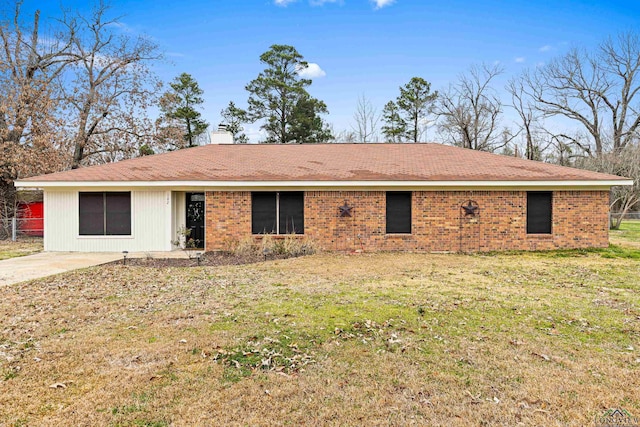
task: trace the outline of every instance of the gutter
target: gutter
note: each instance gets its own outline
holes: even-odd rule
[[[24,189],[45,189],[110,188],[122,188],[190,190],[229,191],[262,190],[284,189],[311,190],[373,190],[396,189],[469,190],[470,188],[480,190],[494,190],[499,189],[512,190],[525,188],[530,189],[558,189],[607,190],[613,186],[634,186],[634,180],[621,178],[609,180],[550,180],[524,181],[520,180],[512,181],[35,181],[21,180],[15,181],[15,186]]]

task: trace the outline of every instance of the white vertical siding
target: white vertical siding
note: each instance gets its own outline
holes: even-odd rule
[[[131,191],[132,229],[132,236],[79,236],[79,208],[78,195],[79,191],[93,191],[80,189],[72,191],[45,190],[44,194],[45,206],[45,251],[119,252],[126,250],[130,252],[147,251],[166,251],[171,250],[172,207],[171,192],[167,191]],[[118,189],[119,192],[127,189]]]
[[[186,192],[172,192],[172,220],[171,240],[177,240],[177,232],[180,227],[186,226]]]

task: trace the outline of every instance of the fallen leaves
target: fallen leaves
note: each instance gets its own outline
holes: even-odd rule
[[[283,334],[280,339],[267,336],[260,339],[253,337],[246,342],[245,346],[231,349],[218,349],[212,360],[217,361],[223,361],[229,366],[249,373],[257,370],[292,373],[302,372],[306,366],[315,362],[314,349],[308,346],[302,351],[297,343],[292,341],[290,336]]]
[[[532,352],[531,354],[546,361],[551,361],[551,358],[547,355],[543,353],[538,353]]]
[[[68,380],[67,381],[57,382],[50,385],[49,384],[49,388],[56,389],[66,389],[68,385],[70,385],[74,384],[74,381]]]

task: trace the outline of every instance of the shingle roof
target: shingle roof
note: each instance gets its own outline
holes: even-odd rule
[[[324,181],[328,182],[351,181],[595,181],[620,180],[620,177],[567,167],[432,143],[414,144],[303,144],[281,145],[277,144],[209,145],[112,163],[34,177],[22,180],[25,184],[29,182],[107,182],[150,181],[155,182],[204,181]]]

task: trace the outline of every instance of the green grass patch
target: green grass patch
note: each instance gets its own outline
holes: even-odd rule
[[[640,259],[640,248],[628,247],[614,244],[610,244],[608,248],[595,248],[573,249],[563,249],[543,251],[517,251],[495,252],[482,253],[474,255],[479,257],[488,256],[496,257],[497,256],[526,256],[552,258],[577,258],[586,257],[590,255],[598,255],[605,258]]]
[[[616,243],[623,244],[635,244],[640,243],[640,220],[624,220],[620,225],[619,229],[613,229],[609,231],[610,238]]]
[[[257,371],[270,371],[290,373],[302,371],[307,365],[315,362],[314,353],[319,342],[317,337],[312,336],[292,330],[273,330],[271,334],[258,336],[253,336],[243,339],[241,345],[232,348],[220,349],[214,357],[215,361],[221,362],[226,366],[224,381],[235,382]]]
[[[12,368],[5,368],[0,375],[4,381],[8,381],[17,377],[18,376],[18,372],[16,369]]]
[[[609,248],[597,250],[593,250],[597,252],[604,258],[613,258],[636,259],[640,259],[640,249],[636,249],[624,247],[616,245],[610,245]]]

